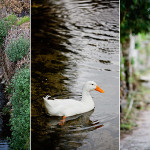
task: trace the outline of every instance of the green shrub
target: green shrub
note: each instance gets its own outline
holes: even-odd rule
[[[10,61],[14,62],[18,60],[20,60],[26,55],[30,45],[30,41],[27,39],[22,38],[24,37],[20,37],[18,40],[14,41],[12,41],[6,50],[6,53],[8,57],[10,60]]]
[[[0,37],[5,37],[6,36],[8,31],[8,27],[9,27],[7,23],[4,19],[1,19],[0,22]]]
[[[30,70],[26,68],[24,68],[19,71],[16,72],[11,81],[10,88],[11,86],[11,90],[10,92],[12,96],[10,100],[11,100],[12,106],[12,110],[10,122],[12,134],[11,138],[10,145],[12,148],[13,149],[21,149],[19,150],[25,149],[29,149],[30,147],[29,143],[30,139]]]
[[[5,38],[8,32],[9,26],[7,22],[3,19],[1,19],[0,22],[0,46],[2,46],[3,40],[3,38]]]
[[[3,40],[6,36],[8,32],[8,31],[11,27],[17,20],[17,17],[15,15],[11,15],[7,17],[0,20],[0,46],[2,46]]]
[[[24,16],[24,17],[20,19],[17,23],[18,26],[19,24],[19,26],[26,22],[29,22],[30,21],[30,17],[28,16]]]
[[[13,14],[8,16],[5,18],[5,21],[8,21],[10,25],[14,25],[17,20],[17,17]]]
[[[120,129],[123,130],[131,130],[133,128],[133,124],[131,123],[123,123],[120,125]]]

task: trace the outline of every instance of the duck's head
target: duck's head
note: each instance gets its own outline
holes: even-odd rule
[[[91,91],[95,90],[101,92],[99,93],[104,93],[104,91],[100,88],[99,87],[94,81],[89,81],[85,83],[83,87],[83,89],[87,91]]]

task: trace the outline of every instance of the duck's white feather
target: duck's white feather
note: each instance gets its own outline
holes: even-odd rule
[[[51,100],[47,99],[51,96],[48,96],[44,97],[45,106],[49,115],[54,116],[66,116],[66,117],[75,115],[87,112],[93,109],[94,109],[94,102],[91,97],[89,92],[92,90],[94,90],[96,87],[97,86],[95,82],[91,81],[89,81],[84,85],[82,93],[82,100],[80,101],[75,100],[71,99],[59,99]]]
[[[86,104],[85,106],[83,102],[71,99],[62,99],[48,100],[44,99],[46,108],[49,114],[49,115],[56,116],[72,116],[78,114],[80,114],[86,112],[87,108]]]

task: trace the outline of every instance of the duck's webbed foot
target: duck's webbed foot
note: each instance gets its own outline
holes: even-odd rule
[[[66,116],[65,117],[64,115],[62,120],[60,120],[59,125],[63,126],[64,125]]]

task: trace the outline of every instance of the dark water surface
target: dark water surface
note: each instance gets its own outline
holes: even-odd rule
[[[111,0],[99,1],[101,0],[33,0],[32,3],[32,48],[32,98],[32,140],[31,144],[32,150],[56,150],[60,149],[65,150],[71,149],[92,150],[119,150],[119,2]],[[93,80],[106,92],[102,94],[96,91],[90,92],[95,102],[95,109],[87,113],[67,118],[67,121],[63,127],[58,127],[59,117],[50,117],[46,115],[44,106],[43,97],[48,94],[55,98],[71,98],[79,100],[81,99],[82,86],[85,82]]]
[[[6,101],[4,97],[4,84],[1,84],[0,82],[0,150],[7,150],[9,149],[9,145],[8,142],[7,137],[10,136],[10,129],[7,124],[10,122],[8,122],[9,120],[8,116],[4,116],[2,112],[4,106],[6,102]]]

